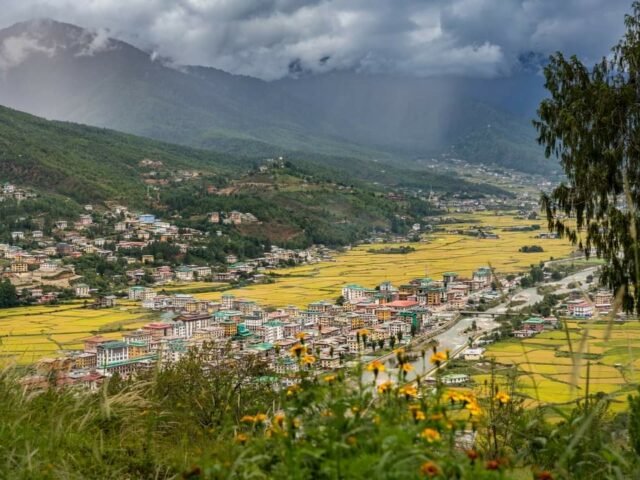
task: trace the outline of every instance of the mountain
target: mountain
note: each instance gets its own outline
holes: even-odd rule
[[[349,244],[370,234],[373,229],[385,230],[393,227],[399,231],[435,210],[426,200],[411,196],[405,200],[388,197],[389,188],[434,189],[438,191],[480,195],[486,193],[507,196],[507,192],[491,186],[470,183],[453,176],[411,171],[357,159],[300,154],[280,160],[267,160],[236,156],[167,143],[101,128],[44,119],[0,106],[0,183],[9,182],[34,191],[40,195],[37,201],[25,200],[17,204],[0,201],[0,240],[27,217],[40,216],[49,217],[77,213],[85,202],[100,205],[112,201],[151,211],[163,217],[177,218],[181,226],[210,229],[207,217],[211,211],[236,211],[253,213],[261,223],[231,227],[237,241],[276,242],[281,245],[306,246],[315,243],[334,245]]]
[[[516,79],[474,80],[458,78],[409,78],[341,72],[322,75],[307,75],[268,82],[207,67],[179,66],[104,34],[49,20],[19,23],[0,31],[0,104],[48,118],[66,120],[119,130],[170,142],[240,154],[267,155],[296,152],[309,152],[411,164],[414,158],[448,155],[471,161],[494,163],[530,171],[546,170],[554,166],[544,160],[527,117],[540,92],[531,86],[541,83],[539,78],[524,75]],[[513,100],[507,101],[499,93],[509,83]]]

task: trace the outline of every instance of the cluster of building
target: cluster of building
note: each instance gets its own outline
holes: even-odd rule
[[[226,255],[226,264],[194,265],[173,264],[149,254],[144,254],[144,250],[155,242],[169,242],[177,248],[180,254],[186,254],[190,248],[205,244],[207,234],[196,229],[180,228],[151,214],[130,212],[125,206],[113,205],[105,212],[100,214],[94,213],[92,205],[85,205],[83,213],[73,222],[62,219],[54,222],[54,229],[47,235],[41,230],[17,231],[11,232],[12,244],[0,243],[0,267],[1,276],[9,279],[21,290],[27,290],[31,298],[40,303],[54,302],[60,292],[52,291],[42,292],[42,285],[60,285],[59,278],[66,278],[70,283],[77,280],[72,262],[67,261],[87,255],[97,255],[109,262],[124,261],[134,268],[126,271],[127,280],[133,283],[151,280],[157,284],[175,282],[208,281],[233,282],[242,277],[257,282],[266,280],[265,271],[285,264],[312,263],[331,258],[329,250],[321,245],[299,250],[286,249],[275,246],[258,258],[241,261],[233,254]],[[92,292],[87,293],[86,285],[75,285],[76,296],[83,299],[91,296]],[[100,225],[101,236],[97,236],[89,228]],[[251,214],[240,214],[239,221],[245,221]],[[231,212],[227,218],[235,219],[235,213]]]
[[[129,299],[141,302],[142,306],[160,312],[162,321],[150,323],[136,330],[124,333],[120,339],[110,339],[99,336],[86,339],[83,351],[71,351],[65,357],[40,361],[41,372],[29,380],[36,383],[46,381],[43,372],[56,367],[56,379],[66,383],[86,385],[87,379],[103,378],[117,373],[125,377],[156,365],[176,361],[193,349],[207,348],[226,352],[238,360],[249,355],[258,357],[286,382],[293,382],[301,366],[289,352],[303,338],[315,357],[313,368],[319,371],[339,368],[345,360],[386,346],[391,347],[405,343],[415,334],[437,328],[455,319],[471,293],[490,290],[493,274],[487,266],[475,271],[471,279],[462,278],[453,272],[445,273],[443,282],[422,277],[396,287],[387,281],[372,289],[350,284],[342,289],[342,298],[339,302],[317,301],[302,309],[294,306],[268,311],[252,300],[223,294],[220,302],[202,300],[187,294],[163,295],[148,287],[133,286],[128,289]]]
[[[11,199],[13,200],[20,201],[29,198],[33,198],[37,196],[34,193],[24,189],[20,188],[13,184],[9,183],[4,183],[0,189],[0,202]]]
[[[579,291],[572,292],[569,299],[566,303],[566,313],[568,316],[580,319],[585,319],[593,317],[595,315],[600,315],[605,316],[611,313],[613,306],[613,295],[610,291],[604,290],[599,290],[590,297]]]

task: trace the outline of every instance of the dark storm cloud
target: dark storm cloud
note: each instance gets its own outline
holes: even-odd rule
[[[578,54],[589,61],[606,54],[623,32],[623,18],[630,8],[630,0],[271,0],[1,0],[3,27],[19,21],[47,17],[96,29],[108,28],[112,35],[184,64],[202,64],[269,79],[303,71],[327,71],[335,69],[356,69],[365,71],[430,75],[451,73],[478,76],[508,74],[522,55],[531,52],[546,54],[558,50]],[[29,51],[40,48],[25,38],[16,54],[7,61],[17,61]]]

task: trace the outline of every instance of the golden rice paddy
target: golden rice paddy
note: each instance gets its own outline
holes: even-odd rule
[[[588,388],[590,394],[605,393],[614,399],[614,408],[624,408],[626,395],[635,389],[640,379],[640,321],[612,325],[605,323],[569,322],[566,327],[570,333],[568,341],[566,331],[544,332],[531,339],[505,341],[490,346],[487,351],[487,358],[494,358],[499,364],[513,366],[518,370],[517,390],[536,403],[564,404],[585,397]],[[479,382],[485,382],[486,375],[473,377]]]
[[[483,226],[493,226],[500,239],[482,239],[450,233],[437,233],[429,236],[426,242],[408,244],[415,248],[414,252],[402,255],[396,254],[372,254],[367,251],[395,245],[382,244],[362,245],[335,256],[334,261],[296,267],[275,272],[283,276],[274,284],[261,284],[225,292],[256,300],[261,303],[274,306],[296,305],[301,307],[311,302],[321,299],[335,300],[339,296],[343,286],[352,283],[372,288],[387,279],[397,285],[417,277],[430,277],[440,280],[444,272],[453,271],[467,277],[478,267],[490,265],[498,272],[519,272],[540,261],[567,256],[573,249],[566,240],[534,238],[537,233],[546,231],[545,221],[515,219],[513,214],[497,215],[485,213],[470,215],[455,215],[460,218],[480,221]],[[529,225],[540,224],[540,230],[524,232],[502,232],[504,227]],[[544,253],[520,253],[521,246],[535,244],[544,247]],[[200,298],[218,300],[222,294],[218,292],[196,294]],[[447,230],[466,228],[469,224],[446,225]]]
[[[114,308],[96,310],[83,307],[83,303],[76,303],[52,306],[32,306],[0,310],[0,359],[21,364],[31,363],[43,357],[56,355],[58,350],[82,348],[82,340],[90,336],[95,332],[108,331],[100,334],[108,338],[119,338],[123,333],[117,329],[131,329],[150,322],[154,315],[140,308],[139,304],[124,302]]]

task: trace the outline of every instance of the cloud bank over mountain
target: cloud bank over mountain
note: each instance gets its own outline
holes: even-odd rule
[[[392,73],[426,76],[454,74],[475,77],[491,77],[507,75],[520,68],[522,59],[542,58],[556,50],[578,55],[590,62],[606,54],[623,32],[623,16],[630,9],[629,0],[479,0],[264,0],[90,0],[80,2],[67,0],[2,0],[2,28],[16,22],[38,18],[51,18],[94,28],[96,33],[91,45],[83,54],[89,55],[108,47],[108,36],[119,38],[140,46],[157,56],[172,58],[176,63],[205,65],[270,80],[307,72],[320,73],[337,70],[352,70],[374,73]],[[0,68],[10,68],[31,52],[44,48],[35,38],[24,37],[0,49]]]

